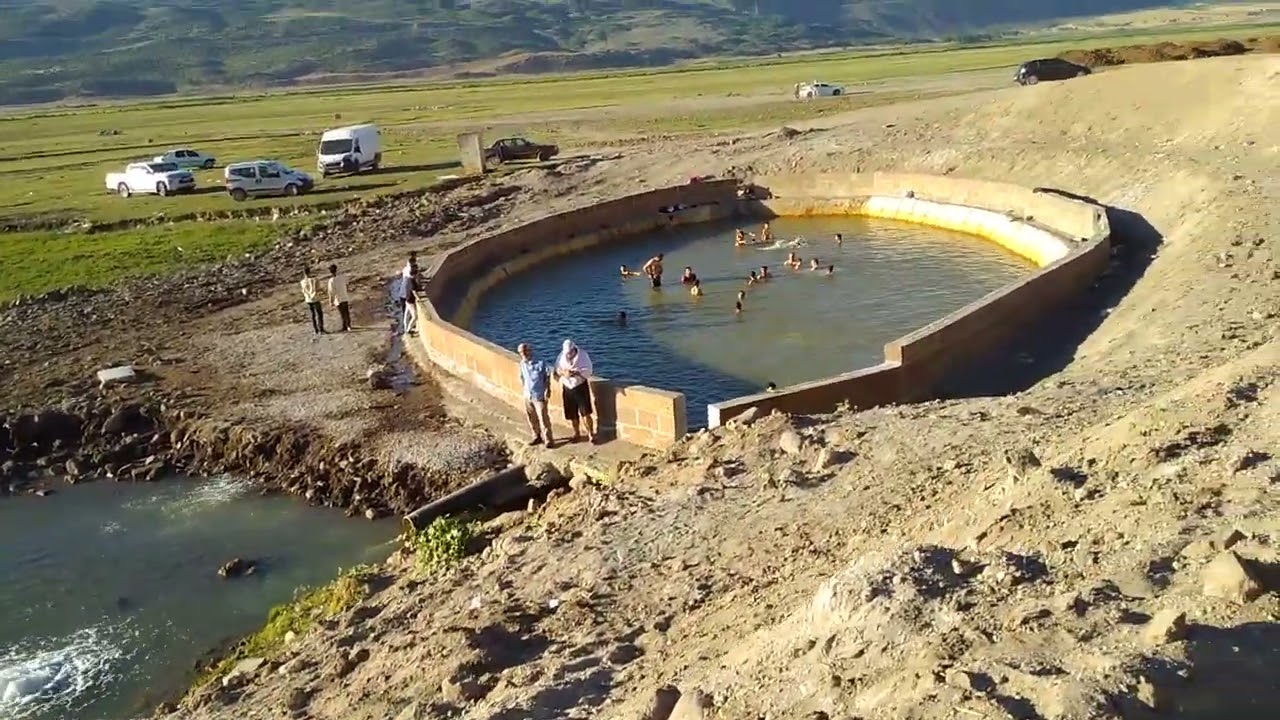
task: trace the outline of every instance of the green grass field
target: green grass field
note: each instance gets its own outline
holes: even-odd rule
[[[258,247],[272,239],[265,226],[242,221],[181,223],[90,234],[61,231],[73,222],[123,223],[162,215],[173,218],[282,205],[328,204],[360,196],[424,189],[456,166],[455,136],[459,131],[481,128],[489,135],[522,134],[558,142],[570,154],[583,138],[653,133],[707,133],[775,127],[782,123],[901,98],[890,94],[861,95],[804,104],[788,100],[794,82],[815,79],[842,84],[855,93],[860,83],[971,71],[1012,68],[1027,59],[1090,46],[1266,34],[1270,28],[1258,26],[1232,32],[1225,28],[1065,39],[1031,44],[966,47],[922,46],[698,64],[658,70],[442,83],[392,84],[107,104],[78,108],[48,108],[0,117],[0,224],[39,230],[0,233],[0,261],[6,269],[0,299],[71,284],[102,285],[131,274],[157,272]],[[132,160],[148,158],[174,146],[189,146],[217,156],[220,162],[270,157],[312,172],[317,136],[324,128],[374,120],[383,128],[385,170],[368,175],[321,180],[315,193],[295,199],[264,199],[235,204],[220,188],[222,169],[196,173],[203,191],[190,196],[118,198],[104,188],[104,175]],[[668,103],[701,99],[707,109],[669,111]]]

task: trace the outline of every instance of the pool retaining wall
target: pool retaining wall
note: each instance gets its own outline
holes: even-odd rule
[[[728,218],[736,212],[736,180],[694,183],[642,193],[547,217],[496,235],[481,238],[440,255],[424,270],[429,279],[419,305],[419,342],[427,357],[440,368],[465,379],[487,393],[523,412],[517,357],[513,348],[502,348],[464,329],[480,295],[502,279],[557,256],[671,226]],[[591,385],[600,425],[620,439],[645,447],[664,448],[687,432],[686,396],[679,392],[611,382],[605,377],[592,377]],[[552,422],[566,428],[558,392],[552,392]],[[553,361],[558,348],[537,348],[541,360]]]
[[[547,217],[496,235],[480,238],[438,256],[424,272],[430,278],[419,302],[419,343],[429,361],[517,409],[523,410],[516,353],[463,330],[483,292],[507,277],[556,256],[672,226],[742,216],[856,215],[892,219],[971,233],[985,238],[1036,264],[1040,270],[914,332],[886,344],[882,364],[765,393],[734,398],[707,406],[708,425],[714,427],[751,408],[808,414],[830,412],[842,404],[858,408],[928,399],[944,376],[990,350],[1040,314],[1084,290],[1107,268],[1110,258],[1110,233],[1104,207],[1051,192],[996,182],[916,174],[870,173],[862,174],[807,174],[759,177],[753,183],[755,197],[738,200],[736,180],[701,182],[646,192]],[[688,427],[683,393],[592,378],[591,383],[602,428],[619,438],[645,447],[664,448],[685,434]],[[556,425],[564,425],[558,393],[552,393],[552,417]],[[555,348],[539,348],[541,359],[552,360]]]
[[[846,214],[892,219],[976,234],[1021,256],[1040,267],[1033,275],[1000,289],[939,320],[885,345],[882,364],[765,393],[744,396],[708,405],[708,424],[714,427],[751,408],[806,414],[830,412],[843,403],[855,409],[931,398],[939,380],[1000,344],[1036,317],[1089,287],[1110,263],[1110,231],[1104,207],[1052,193],[1003,183],[923,175],[873,173],[760,177],[754,182],[760,199],[743,202],[741,210],[765,217]]]

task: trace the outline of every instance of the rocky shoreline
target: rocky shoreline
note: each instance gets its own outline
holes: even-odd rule
[[[304,498],[309,503],[344,509],[349,516],[362,515],[370,519],[409,512],[444,493],[453,479],[438,477],[427,469],[403,462],[391,467],[367,454],[358,442],[336,442],[302,425],[254,426],[167,407],[163,402],[115,401],[101,397],[42,410],[0,417],[0,496],[52,494],[60,484],[73,484],[98,479],[129,482],[155,482],[174,475],[206,476],[233,475],[253,479],[264,492],[281,492]],[[489,465],[500,466],[506,458],[493,455]]]

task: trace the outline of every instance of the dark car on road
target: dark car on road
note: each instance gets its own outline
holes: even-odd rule
[[[1015,76],[1015,81],[1021,85],[1031,85],[1043,81],[1055,81],[1085,76],[1091,74],[1091,68],[1059,58],[1048,58],[1029,61],[1020,66]]]
[[[498,139],[485,151],[485,160],[500,163],[518,160],[530,160],[547,161],[559,154],[558,146],[551,144],[536,143],[522,137]]]

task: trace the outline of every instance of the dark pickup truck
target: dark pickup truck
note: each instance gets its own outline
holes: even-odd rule
[[[559,154],[558,145],[537,143],[521,137],[500,139],[493,143],[485,152],[486,161],[501,163],[518,160],[530,160],[547,161]]]

